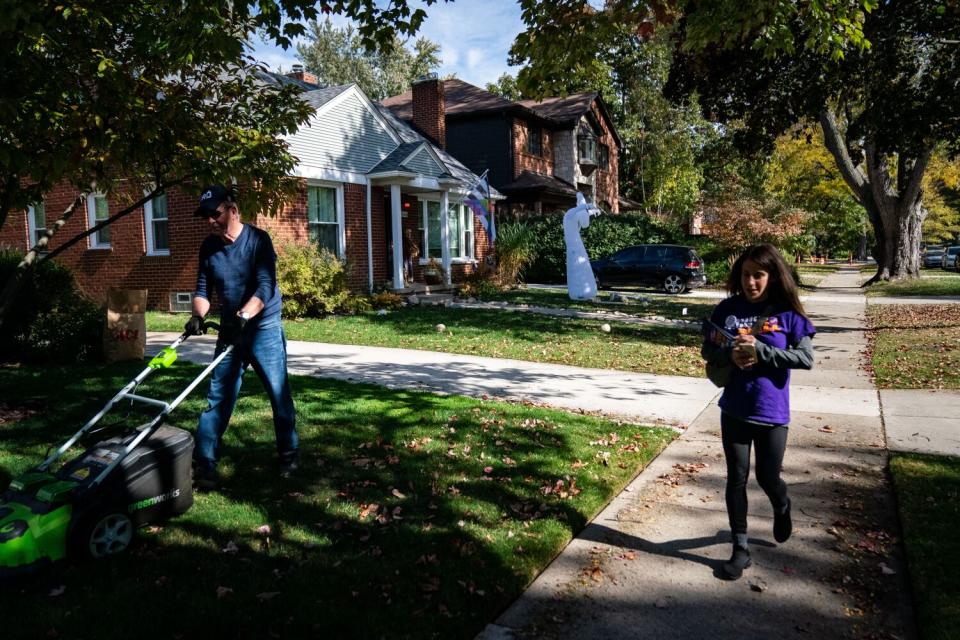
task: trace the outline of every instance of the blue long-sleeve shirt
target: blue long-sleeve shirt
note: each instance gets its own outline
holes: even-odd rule
[[[211,288],[216,291],[221,304],[221,318],[226,321],[232,319],[240,308],[253,296],[257,296],[264,304],[264,310],[249,322],[263,326],[280,318],[282,301],[276,275],[276,255],[269,235],[264,231],[246,223],[238,237],[233,243],[226,243],[219,235],[211,234],[203,242],[200,249],[196,296],[208,299]]]

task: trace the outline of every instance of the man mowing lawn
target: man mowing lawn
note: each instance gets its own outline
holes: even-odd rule
[[[221,304],[221,328],[216,349],[218,355],[230,343],[236,347],[214,370],[208,397],[208,405],[200,416],[196,436],[194,480],[199,489],[214,489],[218,481],[217,466],[222,440],[234,408],[246,368],[252,365],[268,394],[272,408],[281,476],[289,476],[298,466],[298,438],[295,412],[287,372],[286,341],[281,322],[282,299],[276,276],[276,256],[269,235],[256,227],[242,223],[233,192],[220,184],[204,190],[194,215],[209,220],[212,233],[203,242],[200,249],[197,286],[193,301],[193,315],[184,328],[189,335],[201,334],[203,319],[210,310],[209,288],[215,289]]]

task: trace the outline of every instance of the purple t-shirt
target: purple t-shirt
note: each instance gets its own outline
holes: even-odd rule
[[[719,405],[724,412],[741,419],[770,424],[782,425],[790,423],[790,410],[789,393],[790,369],[776,368],[759,363],[744,370],[733,365],[733,373],[720,398]],[[795,346],[805,337],[814,335],[817,331],[807,317],[791,311],[773,311],[765,318],[756,340],[781,349]],[[711,321],[735,335],[749,333],[758,317],[768,306],[766,302],[752,303],[738,295],[726,299],[717,305],[711,316]]]

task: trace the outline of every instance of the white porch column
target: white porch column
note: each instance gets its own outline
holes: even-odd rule
[[[442,191],[440,204],[441,214],[441,237],[442,247],[441,251],[445,282],[446,285],[450,285],[452,280],[451,269],[451,262],[449,236],[449,217],[448,212],[449,200],[447,191]]]
[[[390,186],[391,200],[391,221],[393,244],[393,281],[394,289],[399,289],[404,288],[405,284],[403,278],[403,254],[402,213],[401,190],[400,185],[394,184]]]

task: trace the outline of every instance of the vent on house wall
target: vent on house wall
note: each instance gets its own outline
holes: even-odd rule
[[[192,292],[170,292],[170,305],[169,307],[171,312],[192,312]]]

